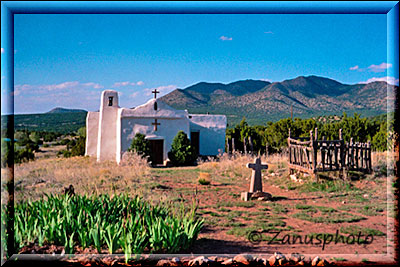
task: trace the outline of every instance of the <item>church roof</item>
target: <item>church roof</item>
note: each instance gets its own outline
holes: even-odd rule
[[[148,102],[133,109],[122,108],[121,117],[144,117],[169,118],[173,119],[182,118],[187,118],[188,112],[183,110],[179,110],[175,109],[158,99],[152,99],[148,101]],[[157,102],[157,108],[155,111],[155,102]]]

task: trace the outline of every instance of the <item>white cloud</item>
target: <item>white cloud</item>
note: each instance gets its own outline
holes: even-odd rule
[[[379,81],[383,81],[393,85],[399,85],[399,79],[393,78],[395,77],[391,77],[385,76],[387,77],[375,77],[371,78],[364,82],[359,82],[360,84],[364,84]]]
[[[16,112],[32,113],[40,111],[47,111],[57,106],[76,108],[82,108],[90,110],[94,110],[98,109],[101,94],[99,89],[103,88],[103,86],[97,83],[93,82],[82,83],[77,81],[68,81],[63,83],[53,84],[32,85],[30,84],[18,84],[14,86],[15,106]]]
[[[136,98],[138,96],[139,92],[135,92],[131,94],[128,96],[131,98]]]
[[[82,85],[84,86],[91,87],[95,89],[100,89],[104,88],[103,86],[97,83],[89,82],[87,83],[83,83]]]
[[[1,53],[4,53],[5,52],[4,48],[1,48]]]
[[[176,89],[178,87],[175,85],[169,85],[165,86],[160,86],[156,88],[147,88],[143,90],[147,93],[144,94],[148,96],[151,95],[153,90],[156,89],[160,92],[160,96],[167,94],[172,91]]]
[[[384,63],[384,62],[378,65],[373,64],[368,67],[368,71],[369,70],[373,72],[383,72],[387,69],[393,66],[391,65],[393,64]]]
[[[127,81],[123,81],[125,82],[116,82],[111,86],[115,88],[117,87],[134,86],[138,85],[139,86],[144,85],[144,82],[143,81],[133,82]]]
[[[61,89],[72,88],[70,87],[75,87],[80,84],[79,83],[78,81],[73,81],[69,82],[66,82],[58,84],[45,85],[37,86],[40,88],[45,89],[49,91],[57,90]]]
[[[359,70],[359,66],[358,65],[354,65],[356,66],[350,67],[350,70]]]
[[[126,86],[132,84],[128,81],[124,82],[115,82],[112,87],[119,87]]]
[[[221,36],[219,39],[223,41],[231,41],[234,39],[231,37]]]
[[[272,81],[268,79],[260,79],[261,81],[270,82]]]

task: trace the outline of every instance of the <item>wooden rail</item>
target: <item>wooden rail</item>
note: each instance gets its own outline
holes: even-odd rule
[[[325,140],[324,136],[322,140],[317,140],[318,133],[315,127],[315,139],[313,136],[313,132],[310,131],[310,138],[302,137],[291,137],[289,129],[288,145],[289,157],[289,168],[291,173],[296,170],[302,172],[308,173],[317,178],[318,177],[317,172],[336,171],[341,171],[341,175],[347,177],[347,171],[358,171],[366,173],[371,173],[372,169],[371,162],[371,147],[370,142],[366,143],[353,143],[352,138],[349,143],[345,143],[342,137],[342,129],[339,130],[339,140]]]

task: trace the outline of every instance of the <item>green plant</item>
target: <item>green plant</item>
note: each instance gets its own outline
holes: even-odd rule
[[[139,155],[140,155],[144,158],[146,157],[150,157],[150,144],[149,140],[146,139],[144,134],[138,133],[137,132],[134,138],[128,151],[135,152]],[[149,158],[149,160],[153,160],[151,159]]]
[[[139,254],[146,250],[150,252],[157,252],[172,253],[187,249],[193,244],[202,228],[204,221],[195,218],[195,205],[188,211],[183,208],[179,214],[175,214],[162,203],[153,206],[138,197],[130,198],[126,195],[116,195],[112,197],[105,195],[82,196],[78,195],[47,195],[36,201],[22,201],[15,206],[15,243],[18,249],[33,242],[37,242],[41,245],[46,244],[64,245],[65,253],[73,253],[74,244],[79,244],[84,248],[94,246],[100,254],[106,246],[110,255],[121,248],[124,253],[127,262],[132,254]]]
[[[210,181],[205,178],[199,178],[198,180],[199,184],[204,185],[209,185],[210,183]]]
[[[187,136],[183,131],[179,131],[172,141],[171,149],[168,153],[168,156],[172,164],[176,166],[183,166],[190,165],[194,164],[198,156],[194,147],[191,146],[190,141]]]

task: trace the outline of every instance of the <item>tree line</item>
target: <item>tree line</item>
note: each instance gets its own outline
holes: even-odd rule
[[[231,152],[234,147],[236,151],[244,152],[245,147],[247,151],[253,150],[255,152],[265,153],[268,148],[268,153],[274,153],[280,151],[287,146],[287,139],[289,135],[289,128],[293,137],[310,137],[310,131],[318,127],[318,139],[324,137],[328,140],[339,140],[339,129],[342,129],[342,138],[348,143],[352,137],[353,142],[371,142],[372,149],[376,151],[387,151],[388,130],[393,133],[393,118],[389,122],[389,129],[386,116],[379,116],[371,118],[361,118],[360,114],[355,113],[353,117],[349,117],[345,112],[339,120],[326,122],[318,121],[312,118],[307,119],[291,118],[282,119],[276,122],[268,122],[266,126],[256,125],[258,126],[249,126],[245,118],[238,124],[234,127],[226,130],[227,147]]]

